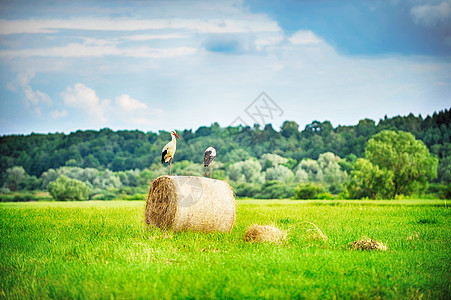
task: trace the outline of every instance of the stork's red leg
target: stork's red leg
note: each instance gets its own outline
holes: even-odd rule
[[[171,175],[172,161],[172,157],[171,156],[170,163],[170,177]]]
[[[212,176],[212,173],[213,161],[211,164],[210,178],[211,180]]]
[[[204,176],[208,176],[207,171],[208,166],[205,167],[205,172]]]

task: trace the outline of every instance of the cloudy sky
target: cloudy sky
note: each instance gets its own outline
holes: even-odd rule
[[[321,0],[275,1],[269,0],[229,1],[0,1],[0,134],[62,132],[109,127],[114,130],[135,129],[146,131],[194,129],[217,122],[222,126],[271,122],[276,130],[284,120],[294,120],[302,127],[314,120],[329,120],[334,125],[354,125],[362,118],[371,118],[377,121],[385,116],[406,115],[410,113],[425,115],[451,107],[451,0],[359,0],[351,1]]]

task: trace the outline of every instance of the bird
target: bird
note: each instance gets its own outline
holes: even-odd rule
[[[216,155],[216,151],[213,147],[209,147],[205,150],[204,157],[205,176],[208,176],[207,172],[207,168],[210,164],[211,167],[210,176],[211,179],[212,177],[212,172],[213,160],[215,159]]]
[[[170,174],[169,174],[171,177],[172,160],[174,155],[176,151],[176,136],[180,141],[181,139],[177,134],[175,131],[171,131],[171,134],[172,140],[163,147],[162,152],[162,163],[170,163]]]

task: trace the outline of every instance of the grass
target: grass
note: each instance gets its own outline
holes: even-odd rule
[[[400,200],[396,201],[339,201],[239,200],[237,208],[237,223],[231,234],[204,234],[188,232],[176,234],[164,234],[157,229],[147,230],[143,223],[144,201],[122,201],[0,203],[0,298],[14,299],[35,298],[148,298],[152,299],[191,298],[355,298],[434,299],[451,297],[450,274],[451,212],[443,201]],[[245,229],[253,223],[274,225],[288,232],[287,240],[280,245],[268,243],[247,243],[243,241]],[[351,243],[363,237],[374,238],[388,246],[389,251],[366,251],[350,250]],[[316,228],[308,222],[315,224],[328,239],[321,238]]]

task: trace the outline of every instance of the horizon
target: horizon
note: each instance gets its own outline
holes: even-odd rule
[[[27,136],[35,134],[36,135],[42,135],[61,134],[68,135],[73,134],[79,131],[93,131],[98,132],[102,130],[110,130],[114,132],[127,131],[136,131],[141,132],[145,134],[150,133],[154,133],[159,134],[162,132],[170,133],[171,130],[182,132],[186,130],[191,130],[194,134],[200,127],[211,127],[215,124],[218,124],[221,129],[225,129],[229,127],[249,127],[253,129],[255,125],[260,125],[259,129],[263,130],[265,125],[270,125],[276,132],[280,132],[282,126],[276,127],[271,123],[268,123],[263,126],[257,123],[249,125],[238,124],[234,126],[222,126],[218,122],[214,122],[209,125],[201,125],[195,129],[191,128],[177,129],[179,128],[172,129],[168,131],[162,129],[154,131],[150,130],[146,131],[138,129],[114,129],[107,127],[96,129],[78,129],[68,132],[32,132],[25,134],[22,133],[0,134],[0,137],[13,136]],[[357,126],[360,121],[365,120],[370,120],[375,122],[375,126],[378,126],[380,122],[386,119],[391,119],[399,117],[404,118],[409,117],[407,116],[412,115],[416,118],[421,118],[424,120],[428,117],[432,117],[433,115],[447,110],[451,110],[451,107],[439,111],[435,111],[431,114],[424,116],[421,113],[417,115],[410,113],[406,115],[398,115],[390,117],[386,115],[376,120],[369,118],[362,118],[354,124],[344,125],[340,124],[334,125],[331,121],[327,120],[319,121],[321,120],[313,120],[309,123],[306,123],[306,125],[312,124],[314,122],[318,122],[322,123],[326,122],[330,122],[333,128],[336,129],[339,127],[352,127]],[[299,126],[299,132],[305,131],[305,126],[301,127],[296,121],[292,120],[285,120],[282,122],[296,122]]]
[[[0,2],[0,135],[63,132],[109,128],[113,130],[169,131],[175,128],[194,129],[217,122],[224,126],[272,123],[273,128],[280,128],[284,120],[294,120],[302,129],[311,120],[327,120],[336,126],[351,126],[363,118],[378,120],[381,116],[428,115],[448,108],[451,102],[451,0],[383,1],[271,1],[267,0],[195,1],[94,1],[40,1],[21,0],[13,2]]]

